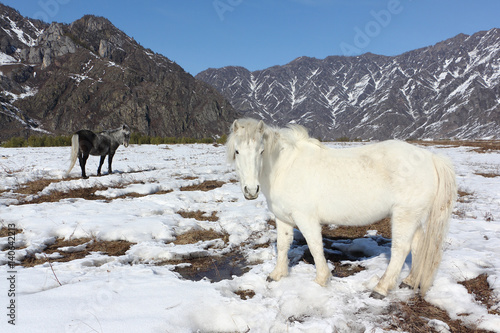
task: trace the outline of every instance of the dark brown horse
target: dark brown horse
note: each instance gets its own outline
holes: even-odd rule
[[[85,171],[85,166],[89,155],[97,156],[101,156],[97,174],[99,177],[101,174],[101,168],[104,162],[106,156],[108,156],[108,171],[110,175],[112,172],[112,160],[115,153],[120,144],[122,144],[126,147],[128,147],[130,138],[130,129],[126,124],[121,127],[113,130],[107,130],[97,134],[89,130],[80,130],[75,133],[72,138],[71,163],[66,175],[67,177],[75,164],[78,157],[80,165],[83,180],[88,178]]]

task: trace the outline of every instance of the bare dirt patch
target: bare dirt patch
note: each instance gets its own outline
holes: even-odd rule
[[[179,211],[176,213],[180,215],[184,218],[193,218],[199,221],[206,221],[215,222],[219,220],[218,215],[217,217],[217,212],[213,211],[210,215],[207,215],[208,213],[204,211],[196,210],[198,211]]]
[[[53,262],[66,262],[78,259],[84,258],[92,252],[101,252],[110,256],[117,256],[124,255],[133,243],[124,240],[112,241],[108,241],[86,238],[79,238],[70,240],[56,239],[55,243],[47,246],[43,251],[42,254],[49,255],[58,252],[61,256],[58,258],[37,257],[34,255],[26,257],[22,262],[23,267],[31,267],[42,264],[48,261]],[[86,247],[77,247],[86,244]],[[61,248],[67,248],[66,252]]]
[[[181,191],[208,191],[221,187],[225,184],[225,182],[212,180],[208,180],[198,184],[186,186],[180,188]]]

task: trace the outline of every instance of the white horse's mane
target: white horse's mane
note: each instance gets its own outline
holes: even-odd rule
[[[284,128],[280,128],[268,125],[264,125],[264,129],[262,134],[264,137],[267,151],[273,151],[284,146],[294,147],[301,142],[307,142],[322,148],[324,147],[318,140],[310,137],[306,128],[297,124],[289,124]],[[237,119],[238,128],[243,128],[246,130],[235,133],[233,127],[226,144],[228,162],[234,162],[235,147],[235,143],[237,139],[244,141],[255,139],[260,134],[259,125],[260,121],[250,118]]]

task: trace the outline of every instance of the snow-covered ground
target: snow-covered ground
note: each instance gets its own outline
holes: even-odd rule
[[[47,186],[39,195],[85,187],[103,186],[95,195],[106,196],[107,200],[64,199],[58,202],[15,205],[20,196],[12,191],[25,183],[40,179],[62,179],[69,162],[69,147],[0,149],[0,222],[4,227],[13,224],[24,232],[16,236],[16,260],[22,260],[27,254],[39,252],[57,239],[94,238],[98,240],[125,240],[134,243],[123,256],[110,256],[97,252],[73,261],[47,263],[28,268],[16,266],[13,274],[8,266],[8,237],[0,239],[0,309],[0,332],[332,332],[384,332],[391,313],[389,304],[410,299],[411,291],[396,288],[384,301],[369,298],[370,290],[385,271],[390,253],[387,244],[379,246],[371,237],[364,237],[344,246],[348,252],[351,245],[365,252],[366,256],[355,263],[367,269],[346,278],[332,278],[327,288],[313,283],[315,268],[302,260],[290,268],[290,275],[278,282],[267,282],[266,278],[273,268],[276,257],[275,245],[276,231],[267,221],[273,216],[268,212],[264,197],[249,202],[243,198],[233,168],[226,163],[224,146],[207,145],[132,145],[128,148],[120,147],[114,159],[114,174],[94,178],[99,158],[90,156],[87,166],[88,180],[75,179],[55,182]],[[496,296],[500,300],[500,177],[485,177],[477,173],[500,174],[500,153],[477,153],[466,147],[434,147],[430,149],[449,156],[455,163],[460,190],[469,193],[458,202],[452,219],[443,259],[434,284],[424,299],[448,312],[451,317],[487,330],[500,332],[500,316],[491,314],[458,282],[486,273]],[[166,260],[227,254],[241,252],[249,264],[249,271],[240,276],[216,282],[187,280],[174,271],[174,265],[157,265]],[[228,239],[200,241],[194,244],[174,245],[177,236],[196,229],[209,229],[229,235]],[[219,221],[214,222],[183,218],[178,211],[216,212]],[[224,185],[209,191],[181,191],[180,187],[201,183],[206,180],[222,181]],[[15,300],[15,326],[8,324],[9,304]],[[256,295],[244,300],[234,292],[252,290]],[[15,277],[15,297],[7,295],[11,276]],[[77,164],[70,175],[77,178],[81,172]],[[409,268],[406,263],[401,276],[408,274]],[[331,143],[331,147],[342,148],[347,145]],[[122,196],[137,192],[143,196]]]

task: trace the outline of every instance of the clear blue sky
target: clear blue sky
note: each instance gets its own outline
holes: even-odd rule
[[[86,14],[92,14],[106,17],[116,26],[144,46],[175,61],[188,72],[194,75],[207,68],[239,65],[254,71],[276,65],[283,65],[300,56],[323,58],[330,55],[353,55],[369,52],[385,55],[396,55],[414,49],[430,45],[462,33],[470,34],[500,26],[500,0],[141,0],[0,0],[4,4],[19,10],[22,15],[47,21],[70,23]]]

